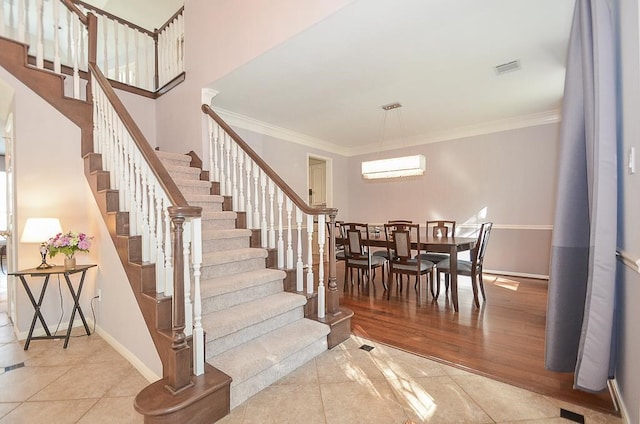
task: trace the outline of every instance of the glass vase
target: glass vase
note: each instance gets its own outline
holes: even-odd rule
[[[74,270],[76,267],[76,258],[74,257],[70,257],[72,258],[65,257],[64,262],[65,271],[66,270]]]

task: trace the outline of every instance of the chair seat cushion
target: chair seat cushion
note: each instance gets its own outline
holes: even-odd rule
[[[471,261],[463,260],[457,260],[457,273],[464,273],[468,274],[471,273],[472,263]],[[450,259],[446,259],[436,264],[438,271],[445,272],[449,272],[450,268]]]
[[[380,256],[373,256],[372,254],[370,263],[372,267],[383,266],[386,261],[386,259]],[[364,266],[368,266],[368,263],[366,259],[349,259],[348,262],[349,265]]]
[[[417,260],[413,259],[407,264],[401,264],[394,262],[392,264],[392,269],[398,270],[411,271],[415,271],[417,266]],[[420,272],[432,269],[434,267],[434,263],[426,260],[420,260]]]
[[[427,252],[429,253],[424,253],[419,255],[420,259],[427,260],[435,263],[439,263],[439,262],[444,260],[449,259],[449,254],[445,253],[431,252]]]
[[[379,250],[372,253],[372,256],[377,256],[382,257],[386,259],[388,259],[388,254],[387,250]],[[394,253],[392,250],[392,255],[394,255]]]

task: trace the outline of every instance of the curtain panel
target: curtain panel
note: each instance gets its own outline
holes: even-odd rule
[[[611,373],[610,367],[614,325],[617,215],[617,135],[616,65],[613,11],[607,0],[576,0],[569,45],[560,134],[560,147],[555,219],[552,243],[546,333],[545,360],[547,369],[563,372],[574,372],[574,388],[595,392],[605,389]]]

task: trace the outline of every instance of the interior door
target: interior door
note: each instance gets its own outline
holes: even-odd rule
[[[14,118],[11,112],[7,118],[3,131],[2,141],[4,145],[4,180],[0,185],[0,192],[5,192],[0,194],[5,201],[3,207],[0,229],[0,235],[6,243],[5,251],[2,259],[4,273],[1,280],[4,285],[1,289],[6,289],[7,297],[7,312],[15,324],[16,320],[15,313],[16,296],[15,289],[15,281],[13,277],[7,277],[6,273],[14,271],[16,259],[14,254],[15,250],[14,232],[15,216],[14,173],[13,167],[14,145]]]
[[[309,158],[309,202],[311,206],[320,207],[326,206],[327,202],[326,193],[326,161],[315,158]]]

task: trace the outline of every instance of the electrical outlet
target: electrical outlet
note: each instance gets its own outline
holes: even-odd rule
[[[99,302],[101,301],[101,289],[98,289],[97,293],[97,297]]]

